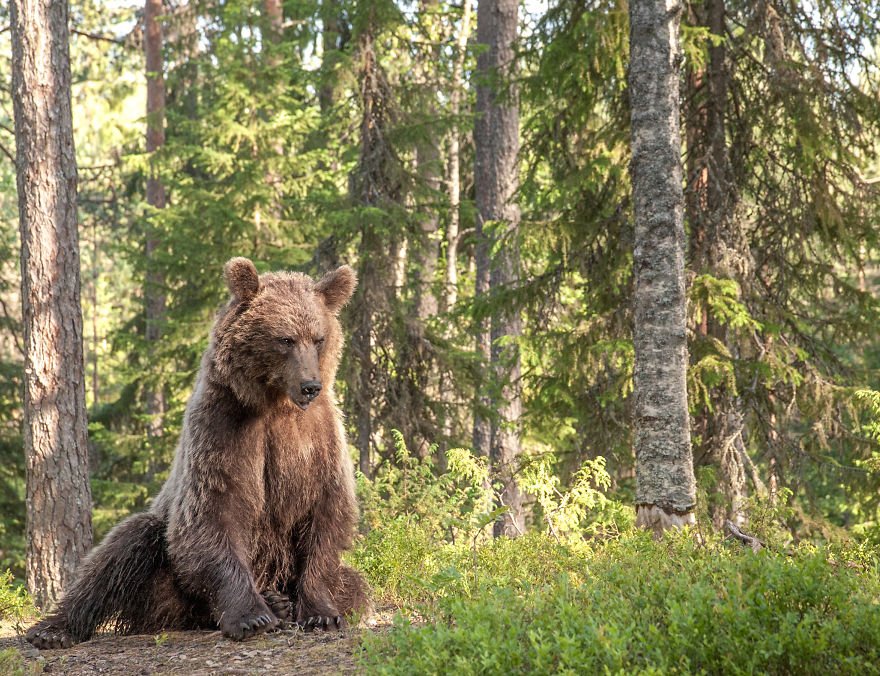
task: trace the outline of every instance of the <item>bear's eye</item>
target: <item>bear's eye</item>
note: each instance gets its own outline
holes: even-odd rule
[[[295,344],[295,340],[291,338],[286,337],[282,337],[277,339],[280,345],[286,348],[290,348]]]
[[[315,346],[320,349],[324,345],[325,339],[325,338],[321,337],[323,338],[316,338],[314,341]]]

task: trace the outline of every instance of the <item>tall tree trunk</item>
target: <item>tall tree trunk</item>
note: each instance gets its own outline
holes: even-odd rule
[[[753,265],[748,242],[735,217],[737,198],[731,171],[725,125],[728,91],[725,42],[709,46],[708,68],[689,77],[688,152],[688,196],[687,207],[692,236],[691,266],[698,273],[707,273],[717,278],[735,279],[741,286],[749,279]],[[719,480],[725,499],[712,510],[712,522],[720,529],[727,519],[742,523],[746,486],[747,467],[751,466],[743,438],[744,418],[741,399],[725,385],[711,392],[711,409],[704,410],[696,419],[701,441],[697,457],[716,466]],[[693,6],[693,20],[720,38],[725,38],[725,0],[707,0],[702,7]],[[697,334],[727,347],[735,358],[739,351],[725,324],[704,307],[703,322]]]
[[[148,154],[153,154],[165,144],[164,122],[165,114],[165,85],[163,71],[163,39],[160,18],[164,13],[163,0],[146,0],[144,17],[145,29],[145,49],[147,92],[147,111],[146,149]],[[161,337],[161,327],[165,317],[166,301],[164,290],[164,276],[156,261],[157,253],[161,245],[161,240],[154,227],[148,224],[145,243],[146,269],[144,292],[145,314],[145,337],[151,354]],[[153,383],[145,392],[146,406],[149,419],[147,431],[151,441],[163,437],[164,419],[166,405],[162,384]],[[166,195],[164,186],[155,169],[151,166],[146,186],[146,201],[155,211],[166,207]],[[150,474],[156,469],[155,460],[151,463]]]
[[[681,179],[679,116],[679,53],[678,31],[682,8],[680,0],[630,0],[630,88],[632,148],[631,171],[635,222],[634,261],[634,421],[637,487],[636,492],[637,525],[659,531],[694,523],[695,490],[686,389],[687,358],[684,259],[683,197]]]
[[[284,18],[281,0],[263,0],[263,13],[264,17],[263,28],[265,40],[264,48],[266,55],[265,64],[271,68],[277,68],[281,62],[279,49],[283,36]],[[274,223],[282,219],[282,195],[281,178],[276,171],[269,169],[265,175],[265,184],[271,189],[273,194],[269,201],[268,216]],[[254,209],[254,250],[258,252],[264,239],[263,212],[259,202]],[[270,71],[269,76],[271,90],[279,96],[283,94],[285,80],[274,77],[274,73]],[[277,137],[271,145],[272,152],[280,158],[284,153],[284,147],[281,139]],[[271,107],[263,112],[268,117],[276,116],[278,112]],[[260,151],[255,147],[255,154]]]
[[[281,0],[263,0],[263,12],[267,19],[266,26],[266,36],[271,44],[278,44],[281,40],[283,29],[283,13]]]
[[[461,100],[464,93],[463,79],[464,65],[467,53],[467,44],[471,28],[471,0],[463,0],[461,22],[457,41],[457,50],[454,62],[450,96],[450,114],[453,120],[453,125],[449,133],[447,185],[450,210],[446,236],[446,273],[444,301],[446,311],[451,310],[457,302],[458,286],[457,255],[460,232],[460,205],[461,197],[460,144],[461,136],[458,119],[461,112]]]
[[[518,0],[485,0],[478,4],[477,25],[477,40],[485,49],[477,59],[477,116],[474,133],[476,158],[475,185],[479,225],[492,224],[491,234],[479,227],[478,293],[485,294],[488,275],[489,292],[515,286],[519,279],[519,257],[517,233],[521,214],[514,198],[517,187],[517,158],[519,150],[519,117],[515,46],[517,37]],[[509,509],[495,525],[495,535],[516,536],[524,531],[523,497],[514,478],[520,453],[520,426],[521,405],[519,352],[516,342],[521,333],[521,321],[517,311],[499,308],[492,314],[490,359],[494,381],[500,385],[500,398],[492,403],[497,415],[491,421],[490,458],[494,476],[502,485],[500,500]],[[489,261],[488,250],[496,241],[500,241],[495,258]],[[481,352],[487,348],[484,328],[478,343]]]
[[[475,298],[484,300],[490,292],[490,244],[485,226],[492,218],[483,214],[488,211],[491,176],[488,172],[492,169],[491,120],[492,79],[491,64],[494,60],[490,54],[490,46],[478,55],[476,78],[478,84],[474,131],[475,153],[475,185],[477,208],[475,231]],[[481,374],[477,384],[474,406],[472,442],[474,452],[479,456],[490,457],[492,442],[489,414],[492,402],[488,395],[489,385],[486,371],[491,363],[491,328],[489,320],[481,319],[475,323],[475,350]],[[477,17],[477,42],[481,45],[487,45],[490,38],[489,23],[495,12],[495,0],[478,4]]]
[[[373,351],[374,334],[377,330],[376,317],[388,316],[389,299],[393,292],[393,261],[389,260],[388,242],[381,237],[372,223],[366,221],[361,229],[359,283],[350,310],[354,326],[350,350],[355,371],[352,378],[346,403],[356,428],[356,442],[359,454],[359,468],[364,475],[370,476],[374,426],[372,402],[375,394],[377,376]],[[391,122],[391,92],[383,70],[378,62],[373,38],[372,19],[359,37],[360,75],[360,97],[362,116],[360,129],[361,147],[359,163],[351,182],[353,200],[363,207],[386,208],[399,205],[402,188],[394,170],[396,160],[387,142],[388,128]]]
[[[426,215],[420,220],[414,250],[416,286],[415,308],[417,320],[422,323],[437,314],[439,305],[433,286],[439,255],[439,242],[437,237],[439,229],[439,211],[434,205],[441,186],[441,170],[440,151],[433,128],[427,126],[427,133],[418,141],[415,151],[416,169],[425,186],[430,192],[431,198]],[[430,47],[421,52],[420,63],[415,64],[418,70],[421,89],[418,96],[423,103],[426,120],[436,119],[437,113],[434,101],[436,93],[436,78],[434,74],[439,55],[439,40],[434,29],[436,22],[434,14],[438,5],[437,0],[422,0],[420,4],[421,22],[426,27],[427,33],[426,37]]]
[[[339,0],[320,0],[320,15],[322,27],[321,80],[318,93],[320,112],[325,125],[334,118],[333,111],[339,97],[339,78],[335,70],[342,56],[342,52],[350,38],[349,26],[342,13]],[[315,257],[319,268],[334,269],[340,264],[336,237],[331,234],[318,245]],[[315,139],[315,147],[324,147],[333,131],[328,132],[328,127],[323,127]],[[333,160],[328,164],[334,170],[338,168],[338,160]],[[319,166],[323,168],[325,163],[320,162]]]
[[[25,363],[24,444],[26,457],[27,553],[27,583],[37,605],[46,609],[69,583],[80,560],[92,545],[91,514],[83,353],[83,324],[80,300],[80,272],[76,193],[77,171],[72,128],[67,3],[53,0],[12,0],[11,25],[13,52],[13,97],[15,121],[17,182],[20,218],[23,322],[25,335]]]
[[[348,40],[348,27],[346,23],[341,17],[341,9],[339,0],[321,0],[322,44],[322,82],[319,92],[319,103],[321,112],[326,115],[335,106],[338,95],[338,79],[333,71]]]

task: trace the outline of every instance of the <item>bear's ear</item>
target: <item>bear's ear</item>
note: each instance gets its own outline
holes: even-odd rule
[[[253,298],[259,290],[259,275],[254,265],[249,259],[242,257],[236,257],[228,261],[224,268],[224,274],[229,290],[235,299],[241,301],[247,301]]]
[[[356,274],[351,267],[344,265],[334,271],[327,273],[317,282],[315,290],[323,297],[326,307],[336,315],[342,309],[351,297],[357,284]]]

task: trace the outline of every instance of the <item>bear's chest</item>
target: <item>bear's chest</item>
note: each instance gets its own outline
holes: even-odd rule
[[[333,474],[334,450],[325,435],[304,416],[299,419],[280,415],[268,421],[264,433],[265,446],[264,481],[265,511],[277,527],[288,533],[297,522],[307,517],[324,492]]]

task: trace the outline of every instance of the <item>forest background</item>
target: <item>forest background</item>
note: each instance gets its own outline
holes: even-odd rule
[[[525,529],[557,543],[611,539],[632,527],[635,484],[632,427],[632,204],[629,172],[628,9],[624,1],[526,3],[521,9],[515,68],[497,88],[519,104],[518,225],[481,220],[475,185],[477,59],[482,53],[471,3],[326,1],[161,3],[159,69],[145,64],[144,4],[72,2],[71,8],[74,125],[77,152],[89,452],[96,541],[124,515],[144,508],[167,474],[183,412],[214,313],[225,296],[221,267],[233,255],[249,256],[261,270],[295,269],[316,275],[344,262],[358,269],[361,287],[343,319],[350,341],[338,386],[347,417],[363,512],[358,562],[388,599],[439,598],[461,582],[436,552],[441,545],[488,541],[495,510],[486,424],[515,433]],[[855,546],[876,578],[880,523],[880,410],[877,269],[880,210],[880,3],[860,0],[697,0],[684,4],[681,118],[687,240],[689,403],[698,491],[698,523],[708,539],[730,519],[786,552],[805,544]],[[0,150],[0,566],[24,576],[25,533],[20,273],[8,30],[1,33]],[[165,107],[147,113],[147,83],[162,71]],[[489,365],[514,347],[522,366],[518,376]],[[487,263],[511,260],[518,270],[513,278],[486,278]],[[506,423],[498,417],[514,397],[522,412]],[[490,325],[517,329],[494,334],[495,358],[484,338]],[[409,590],[414,570],[429,584]],[[165,133],[148,141],[149,126]]]

